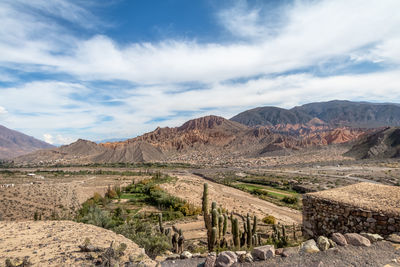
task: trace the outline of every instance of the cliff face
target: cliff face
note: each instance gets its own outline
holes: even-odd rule
[[[384,158],[393,158],[400,157],[400,127],[388,127],[377,131],[374,133],[365,136],[356,143],[345,155],[354,157],[360,159],[371,158],[375,158],[379,159]]]

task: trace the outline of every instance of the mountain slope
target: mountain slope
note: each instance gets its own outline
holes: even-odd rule
[[[351,156],[359,159],[372,158],[391,158],[400,157],[400,127],[388,127],[366,136],[353,146],[349,151],[344,154],[347,156]]]
[[[55,146],[53,146],[47,143],[34,138],[30,136],[24,134],[17,131],[12,130],[0,125],[0,159],[9,159],[14,157],[32,152],[36,150],[41,149],[51,148]]]
[[[142,162],[171,160],[200,159],[232,156],[251,157],[257,157],[271,154],[289,153],[294,150],[299,150],[303,148],[342,143],[352,141],[362,135],[364,131],[360,130],[343,128],[339,129],[329,129],[317,119],[313,119],[307,124],[309,128],[304,128],[298,124],[288,126],[288,124],[279,124],[275,127],[251,127],[217,116],[207,116],[191,120],[178,127],[172,128],[158,128],[153,131],[131,139],[121,142],[97,144],[86,140],[79,140],[69,145],[55,149],[38,151],[32,154],[21,156],[14,160],[18,163],[35,163],[39,162],[52,163],[89,163]]]
[[[357,102],[335,100],[335,101],[324,102],[307,104],[302,106],[293,108],[292,111],[303,112],[313,117],[316,117],[332,125],[348,126],[353,127],[357,127],[374,128],[388,126],[400,126],[400,105],[387,103],[379,103]]]
[[[259,126],[296,125],[308,124],[317,119],[331,127],[341,127],[345,126],[355,128],[375,128],[389,126],[400,126],[400,105],[388,103],[379,103],[357,102],[334,100],[335,101],[311,103],[296,107],[289,110],[273,107],[261,107],[245,111],[231,118],[231,120],[250,126]]]
[[[241,123],[248,126],[271,126],[279,124],[302,124],[306,123],[312,119],[311,116],[301,111],[293,111],[281,108],[275,107],[268,107],[260,107],[253,109],[245,111],[231,118],[230,120]]]

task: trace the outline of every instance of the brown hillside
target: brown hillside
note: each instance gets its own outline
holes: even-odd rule
[[[18,259],[22,261],[24,257],[28,256],[30,261],[33,265],[38,267],[45,266],[90,266],[94,263],[90,258],[85,256],[90,254],[79,251],[78,245],[82,245],[87,237],[90,241],[95,247],[108,248],[113,240],[116,245],[126,243],[127,247],[121,260],[121,264],[129,261],[129,255],[138,262],[142,262],[150,266],[155,266],[155,262],[150,259],[138,245],[126,238],[111,231],[91,225],[66,221],[28,221],[24,222],[0,222],[0,262],[4,263],[7,258],[13,261]]]

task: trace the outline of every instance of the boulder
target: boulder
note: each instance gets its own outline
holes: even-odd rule
[[[251,263],[255,260],[254,259],[250,252],[247,252],[245,256],[245,262],[247,263]]]
[[[300,252],[307,253],[315,253],[320,251],[316,243],[313,239],[310,239],[310,240],[303,242],[300,247]]]
[[[395,243],[400,243],[400,235],[399,235],[395,233],[394,233],[390,235],[385,239],[388,241]]]
[[[216,267],[228,267],[233,265],[233,264],[238,262],[238,258],[235,252],[229,251],[225,251],[221,253],[220,253],[216,259],[215,264]]]
[[[340,246],[346,246],[347,244],[346,238],[340,233],[333,233],[331,237],[331,238],[334,242]]]
[[[364,246],[368,247],[371,246],[371,242],[366,238],[356,233],[347,233],[344,235],[348,244],[355,246]]]
[[[253,258],[251,254],[249,252],[243,251],[236,251],[236,253],[238,257],[238,262],[241,263],[251,263],[253,262]]]
[[[214,255],[208,255],[205,261],[204,266],[205,267],[214,267],[215,265],[216,260],[216,256]]]
[[[270,245],[264,245],[266,246],[255,247],[252,252],[252,255],[254,259],[265,260],[271,258],[275,256],[275,250],[274,246]]]
[[[360,233],[360,235],[370,240],[371,244],[372,243],[383,240],[383,237],[378,234],[364,233]]]
[[[284,250],[283,248],[279,248],[275,250],[275,255],[282,255],[282,254]]]
[[[328,239],[330,246],[330,248],[334,248],[337,247],[336,241],[335,243],[332,239]]]
[[[191,253],[187,251],[183,251],[181,255],[180,256],[181,259],[190,259],[192,258],[192,254]]]
[[[194,253],[193,255],[192,253],[192,258],[200,258],[203,256],[199,253]]]
[[[319,236],[317,240],[317,243],[318,247],[321,251],[325,251],[329,249],[330,245],[329,240],[327,237],[323,236]]]
[[[172,255],[168,255],[166,259],[167,260],[176,260],[180,258],[180,255],[178,254],[170,254]]]

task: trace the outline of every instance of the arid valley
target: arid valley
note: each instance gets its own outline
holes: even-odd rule
[[[0,0],[0,267],[350,267],[400,267],[400,0],[323,0],[119,0],[107,1],[85,0]]]
[[[210,238],[204,211],[204,198],[217,207],[211,210],[219,213],[221,232],[216,251],[221,252],[238,246],[243,250],[271,243],[290,254],[282,260],[282,264],[294,264],[297,259],[296,247],[307,240],[303,227],[303,194],[328,190],[364,183],[397,187],[400,183],[400,163],[397,156],[399,135],[395,134],[397,127],[357,128],[346,126],[335,126],[318,121],[319,127],[314,125],[315,121],[296,126],[289,124],[277,126],[248,126],[213,115],[189,121],[180,127],[160,129],[136,138],[121,142],[98,144],[84,139],[63,147],[39,150],[3,161],[0,175],[1,187],[0,209],[2,234],[0,238],[0,263],[10,259],[7,266],[42,266],[86,266],[122,263],[136,265],[198,264],[208,259],[206,250],[210,251]],[[234,221],[239,222],[237,227],[247,229],[253,224],[257,226],[252,245],[235,245]],[[68,231],[68,240],[63,240],[62,231]],[[325,262],[332,263],[336,259],[329,256]],[[378,262],[389,261],[391,256],[386,256]],[[343,252],[349,259],[346,264],[355,259]],[[87,223],[98,227],[88,229]],[[242,263],[250,261],[246,255]],[[383,250],[378,246],[374,251]],[[396,195],[394,203],[399,201]]]

